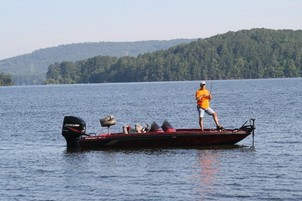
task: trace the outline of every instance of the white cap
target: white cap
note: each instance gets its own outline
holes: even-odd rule
[[[206,82],[205,81],[201,81],[200,86],[205,85],[206,85]]]

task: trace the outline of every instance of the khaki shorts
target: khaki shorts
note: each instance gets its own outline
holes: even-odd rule
[[[210,108],[204,109],[202,108],[197,105],[197,108],[199,115],[200,118],[203,118],[205,113],[207,113],[209,115],[213,115],[215,113],[213,109],[209,107]]]

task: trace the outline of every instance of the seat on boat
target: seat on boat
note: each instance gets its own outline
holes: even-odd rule
[[[110,115],[104,118],[100,119],[101,126],[104,127],[108,127],[108,133],[110,133],[110,128],[111,126],[116,124],[116,120],[114,116],[112,115]]]
[[[164,131],[165,132],[176,132],[176,128],[175,130],[172,125],[166,120],[164,120],[162,126],[161,127]]]
[[[144,131],[143,132],[143,127],[139,124],[135,124],[135,131],[138,133],[143,133]]]
[[[150,132],[163,132],[159,126],[156,122],[153,122],[151,125],[151,127],[149,131]]]
[[[130,126],[126,125],[125,124],[122,128],[123,132],[123,134],[129,134],[130,132]]]

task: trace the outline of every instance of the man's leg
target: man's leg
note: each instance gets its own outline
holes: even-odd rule
[[[203,130],[203,118],[199,117],[199,121],[200,129]]]
[[[218,120],[218,118],[217,114],[215,111],[212,115],[217,128],[219,130],[223,129],[222,125],[221,127]]]
[[[219,124],[218,117],[216,112],[215,111],[212,115],[215,123],[217,127],[221,126]]]

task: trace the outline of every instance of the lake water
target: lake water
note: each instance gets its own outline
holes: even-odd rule
[[[302,200],[302,110],[302,78],[296,79],[235,80],[229,81],[210,81],[206,83],[213,93],[212,108],[218,113],[221,124],[227,128],[239,127],[250,118],[256,118],[255,143],[252,147],[252,138],[248,137],[232,148],[180,149],[158,149],[70,152],[66,150],[66,143],[61,134],[62,123],[65,115],[73,115],[81,117],[86,121],[88,132],[105,133],[107,130],[99,125],[99,119],[110,114],[116,115],[117,124],[110,129],[114,132],[121,131],[123,125],[139,123],[143,124],[155,121],[159,124],[166,119],[176,128],[198,128],[198,119],[194,97],[200,82],[193,81],[183,82],[126,83],[74,85],[0,87],[0,152],[1,158],[0,187],[0,200],[67,200],[120,200],[177,200],[181,201],[220,200]],[[213,119],[205,115],[205,127],[214,127]]]

